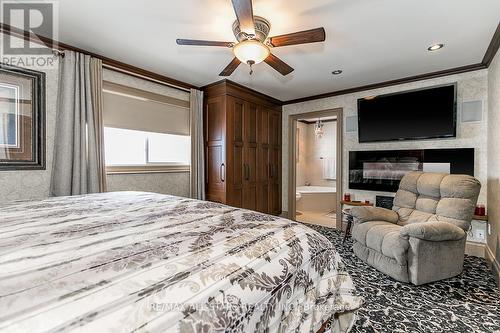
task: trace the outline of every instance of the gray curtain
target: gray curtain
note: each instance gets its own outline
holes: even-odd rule
[[[204,160],[203,122],[203,92],[195,89],[191,89],[190,94],[190,117],[191,147],[191,197],[196,199],[205,200]]]
[[[102,84],[101,63],[97,60],[92,60],[90,56],[70,51],[66,51],[60,63],[59,92],[53,166],[51,184],[51,196],[74,195],[101,192],[103,188],[104,180],[102,153],[102,116],[98,113],[102,111],[102,90],[95,85]]]
[[[90,72],[91,76],[91,87],[93,110],[95,133],[97,153],[97,163],[99,182],[99,191],[103,192],[107,191],[104,146],[104,134],[103,111],[103,95],[102,93],[103,89],[102,60],[97,58],[92,57],[90,61],[91,68]]]

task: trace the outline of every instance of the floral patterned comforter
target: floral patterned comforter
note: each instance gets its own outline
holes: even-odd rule
[[[353,284],[332,244],[320,234],[305,226],[289,220],[209,202],[143,192],[116,192],[81,196],[53,198],[40,201],[22,201],[0,205],[0,332],[64,332],[73,330],[99,332],[315,332],[335,314],[334,326],[339,331],[349,331],[361,301],[355,292]]]

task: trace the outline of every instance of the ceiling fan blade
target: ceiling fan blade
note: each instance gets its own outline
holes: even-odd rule
[[[278,47],[282,46],[302,44],[325,41],[326,36],[324,28],[319,28],[303,31],[272,37],[269,38],[269,43],[274,47]]]
[[[229,76],[234,72],[241,62],[235,57],[224,69],[219,75],[220,76]]]
[[[255,28],[254,21],[252,4],[252,0],[232,0],[232,4],[242,32],[253,35],[255,35]]]
[[[176,42],[179,45],[183,45],[204,46],[212,46],[231,47],[235,44],[233,42],[213,41],[202,40],[184,39],[177,39]]]
[[[294,71],[294,69],[274,55],[270,54],[264,61],[274,69],[280,73],[285,76]]]

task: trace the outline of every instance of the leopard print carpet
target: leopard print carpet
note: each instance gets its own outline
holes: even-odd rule
[[[463,273],[458,276],[445,280],[419,286],[399,282],[369,266],[356,257],[352,251],[352,239],[342,245],[342,234],[333,229],[319,226],[311,226],[331,240],[342,257],[348,272],[352,278],[360,295],[364,297],[365,303],[358,312],[358,319],[351,332],[500,332],[500,292],[486,261],[481,258],[470,256],[465,257]]]

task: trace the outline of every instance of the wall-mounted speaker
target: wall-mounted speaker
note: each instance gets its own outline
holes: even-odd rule
[[[478,122],[482,121],[483,117],[483,103],[480,99],[476,101],[470,101],[464,102],[462,103],[461,112],[461,122]]]
[[[358,130],[358,117],[356,116],[349,116],[347,117],[346,118],[346,123],[345,127],[346,129],[346,133],[355,132],[359,131]]]

